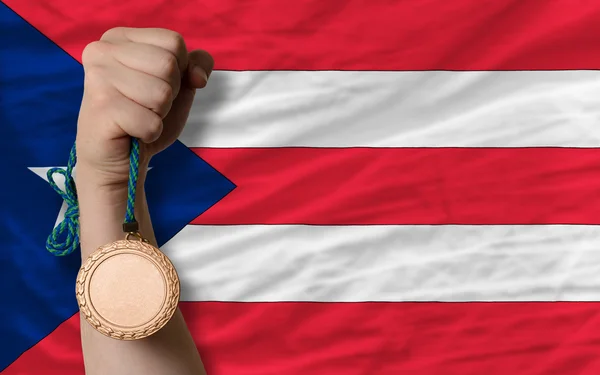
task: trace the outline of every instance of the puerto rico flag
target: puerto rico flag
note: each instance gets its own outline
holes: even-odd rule
[[[44,178],[48,168],[65,165],[74,140],[84,73],[80,62],[82,48],[113,26],[165,27],[182,33],[190,49],[203,48],[215,56],[216,65],[207,88],[199,91],[188,125],[178,142],[153,160],[147,179],[148,200],[159,244],[174,263],[182,279],[182,310],[210,375],[339,375],[385,374],[446,375],[600,375],[600,193],[600,3],[596,0],[120,0],[2,0],[0,7],[0,154],[5,176],[0,191],[0,375],[84,375],[74,281],[81,260],[77,254],[58,259],[44,250],[45,239],[64,212],[63,203]]]

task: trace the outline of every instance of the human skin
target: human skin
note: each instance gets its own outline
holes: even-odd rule
[[[83,52],[82,58],[85,75],[84,93],[79,116],[76,141],[77,151],[77,166],[76,183],[80,212],[80,234],[82,262],[99,247],[124,238],[122,226],[125,215],[129,169],[130,137],[140,139],[140,161],[138,185],[136,195],[135,215],[140,227],[140,232],[152,245],[157,246],[146,200],[144,185],[148,164],[152,157],[172,144],[180,134],[186,122],[196,89],[204,88],[213,67],[213,59],[207,52],[200,50],[188,52],[182,37],[173,31],[162,29],[115,28],[107,31],[99,40],[88,45]],[[201,359],[181,312],[178,308],[170,322],[154,335],[140,340],[124,341],[108,338],[95,330],[81,317],[81,338],[86,374],[91,375],[109,374],[114,375],[189,375],[206,374]]]

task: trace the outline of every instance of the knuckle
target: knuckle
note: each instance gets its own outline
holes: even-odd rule
[[[181,81],[179,80],[175,80],[175,81],[171,83],[172,93],[172,99],[174,100],[178,95],[180,91],[181,87]]]
[[[158,138],[161,134],[163,129],[163,125],[162,118],[155,114],[151,112],[151,117],[150,115],[145,126],[144,137],[145,139],[154,140]]]
[[[101,59],[109,53],[110,47],[108,43],[101,41],[95,41],[88,44],[84,49],[82,53],[82,62],[84,66],[89,65]]]
[[[87,69],[85,73],[84,86],[85,95],[89,98],[94,107],[99,107],[103,108],[110,106],[110,102],[113,100],[113,96],[108,87],[104,75],[103,70],[99,68],[90,68],[92,69]]]
[[[103,81],[104,83],[104,78],[103,69],[99,67],[95,67],[91,66],[93,67],[87,67],[85,70],[85,82],[86,86],[92,87],[96,87],[99,86]]]
[[[175,53],[180,51],[185,48],[185,42],[183,36],[175,31],[167,30],[166,42],[169,50]]]
[[[98,90],[91,93],[88,97],[93,109],[98,110],[104,111],[110,109],[113,105],[113,95],[109,91],[105,90]]]
[[[162,82],[155,86],[153,95],[153,99],[155,103],[156,107],[161,108],[171,102],[173,98],[173,88],[166,82],[162,83]]]
[[[177,58],[173,54],[169,53],[164,53],[159,62],[160,66],[160,78],[168,79],[174,75],[178,70],[178,65]]]
[[[109,29],[103,33],[100,39],[101,40],[103,40],[108,39],[117,35],[121,35],[123,33],[124,27],[115,27],[110,29]]]

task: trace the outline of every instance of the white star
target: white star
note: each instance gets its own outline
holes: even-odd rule
[[[28,167],[28,169],[43,179],[48,183],[47,173],[50,169],[56,167],[51,166],[47,167]],[[56,221],[54,227],[58,226],[64,219],[65,214],[67,209],[67,204],[63,201]],[[63,175],[57,173],[53,175],[54,180],[59,188],[64,191],[65,187],[65,180]],[[75,166],[72,174],[74,178],[76,175],[76,166]],[[61,166],[58,168],[66,169],[66,166]],[[152,167],[148,167],[148,171],[152,169]]]
[[[55,167],[29,167],[28,169],[37,175],[42,178],[48,183],[50,182],[47,177],[47,173],[50,169]],[[64,216],[66,212],[67,208],[67,204],[63,201],[56,221],[54,227],[58,226],[58,224],[64,220]],[[65,187],[65,180],[63,176],[58,173],[53,175],[54,180],[59,188],[64,191]],[[76,171],[76,166],[73,170],[73,177],[75,177]],[[59,168],[66,169],[66,166],[59,166]]]

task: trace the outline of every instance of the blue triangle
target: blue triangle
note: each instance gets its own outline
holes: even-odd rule
[[[45,250],[45,241],[54,226],[62,201],[46,182],[30,171],[29,167],[65,166],[70,148],[74,141],[79,107],[83,91],[83,70],[80,64],[17,15],[4,4],[0,3],[0,159],[4,168],[4,180],[0,190],[0,236],[2,243],[0,255],[0,317],[0,372],[4,369],[26,350],[36,344],[77,311],[74,289],[74,282],[80,263],[79,252],[66,257],[54,257]],[[230,192],[236,186],[178,141],[154,159],[147,180],[147,194],[157,238],[160,245],[164,244],[192,220]]]

